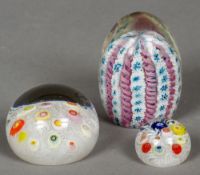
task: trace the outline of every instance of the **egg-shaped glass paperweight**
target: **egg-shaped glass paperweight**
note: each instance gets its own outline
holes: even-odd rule
[[[125,127],[138,128],[152,121],[156,118],[165,119],[171,118],[177,107],[180,98],[181,90],[181,60],[179,52],[170,32],[164,24],[156,17],[150,14],[142,12],[137,12],[124,17],[118,21],[106,38],[103,45],[102,54],[99,71],[99,85],[100,93],[103,105],[111,121],[116,124]]]

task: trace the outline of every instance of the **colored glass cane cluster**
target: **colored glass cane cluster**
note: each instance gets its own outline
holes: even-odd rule
[[[191,147],[190,137],[184,125],[174,120],[165,120],[163,121],[156,121],[149,125],[144,126],[138,134],[136,138],[135,145],[136,150],[137,154],[142,161],[147,164],[158,167],[165,167],[174,166],[179,164],[183,162],[188,157]]]

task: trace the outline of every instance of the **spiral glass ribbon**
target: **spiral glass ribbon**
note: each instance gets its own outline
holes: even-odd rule
[[[112,30],[106,38],[103,45],[101,62],[99,72],[99,85],[101,97],[104,107],[111,121],[122,126],[136,128],[140,127],[156,118],[165,119],[171,118],[177,107],[180,98],[181,90],[181,60],[179,52],[175,43],[170,33],[165,25],[157,18],[150,14],[142,12],[137,12],[124,17],[114,26]]]

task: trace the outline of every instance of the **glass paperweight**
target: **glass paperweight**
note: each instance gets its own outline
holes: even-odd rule
[[[111,121],[116,124],[125,127],[138,128],[152,121],[156,118],[163,119],[170,119],[175,111],[177,107],[180,98],[182,81],[181,74],[181,60],[179,52],[172,36],[166,26],[156,17],[150,14],[143,12],[137,12],[126,16],[119,20],[108,35],[105,40],[103,45],[102,54],[99,71],[99,85],[100,93],[103,105]]]
[[[137,134],[135,142],[135,146],[136,152],[139,158],[145,163],[152,166],[157,167],[168,167],[178,165],[185,161],[186,159],[189,155],[191,148],[191,144],[190,137],[184,125],[174,120],[166,120],[162,121],[156,121],[149,125],[147,125],[141,128],[140,132]]]
[[[49,165],[68,164],[82,159],[90,153],[94,147],[97,141],[99,132],[99,124],[97,114],[92,103],[79,92],[71,88],[61,85],[44,85],[31,89],[18,98],[10,110],[7,117],[6,128],[7,138],[11,148],[17,156],[24,160],[34,164]]]

